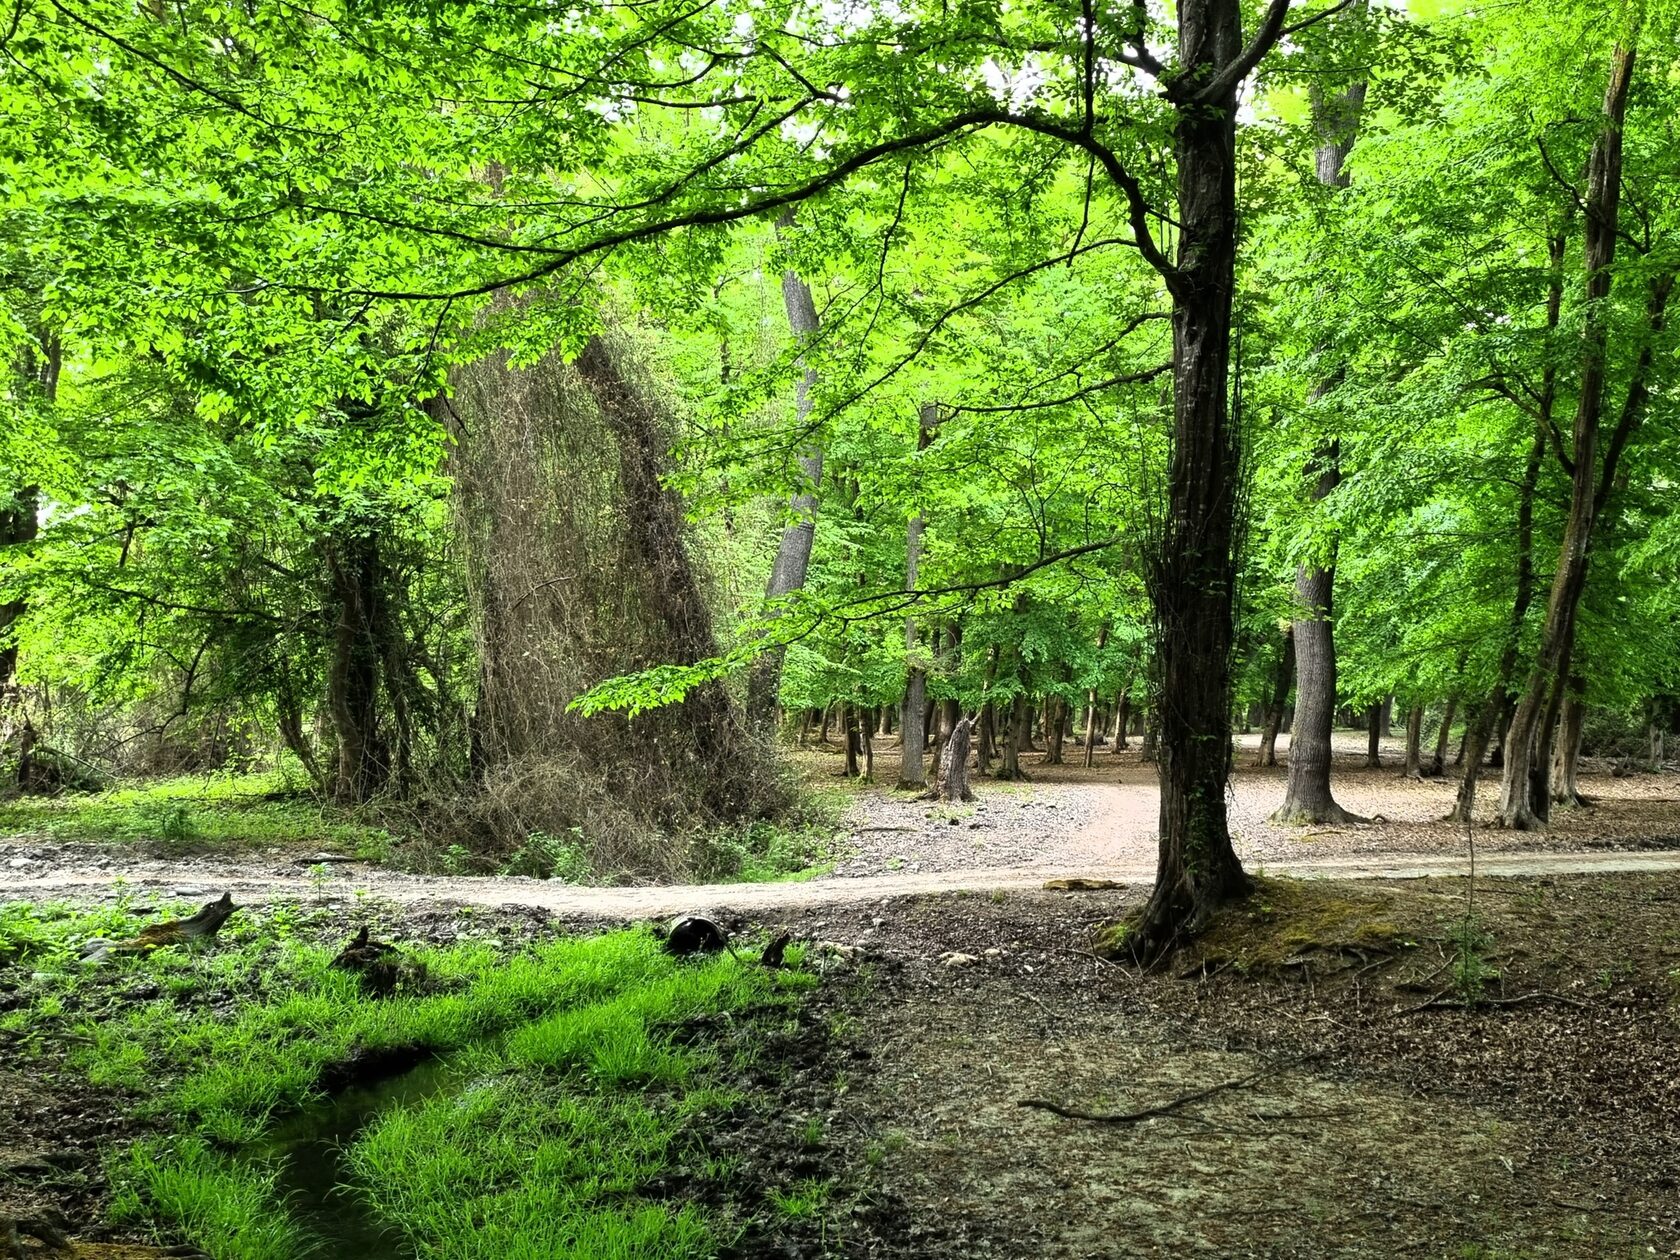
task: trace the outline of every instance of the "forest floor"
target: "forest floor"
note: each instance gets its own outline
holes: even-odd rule
[[[1545,837],[1479,828],[1472,914],[1465,833],[1442,822],[1456,782],[1405,782],[1394,765],[1362,769],[1362,736],[1338,740],[1337,798],[1386,822],[1292,832],[1269,827],[1285,772],[1238,767],[1230,803],[1240,853],[1263,877],[1258,894],[1168,971],[1146,974],[1099,959],[1086,943],[1145,896],[1154,864],[1154,767],[1099,751],[1096,767],[1029,765],[1029,783],[979,782],[973,806],[939,807],[870,785],[853,785],[831,871],[803,883],[596,889],[532,879],[417,876],[287,848],[191,853],[26,835],[0,841],[0,897],[112,917],[178,912],[231,888],[245,949],[289,931],[330,947],[361,922],[407,949],[495,946],[514,959],[552,939],[680,910],[711,909],[747,941],[784,928],[811,944],[804,965],[824,978],[735,1083],[747,1101],[683,1137],[699,1144],[642,1193],[715,1205],[749,1231],[727,1256],[1077,1259],[1121,1256],[1562,1258],[1680,1253],[1680,779],[1584,773],[1591,809],[1562,812]],[[112,1151],[158,1133],[159,1114],[128,1090],[94,1086],[71,1065],[119,1007],[94,983],[47,993],[39,976],[0,965],[0,1039],[30,1051],[0,1053],[0,1216],[49,1206],[96,1238],[137,1236],[110,1221]],[[222,961],[215,950],[201,960],[158,958],[160,983],[136,990],[165,1017],[205,999],[211,1019],[232,1019],[257,994],[204,981]],[[1043,889],[1061,874],[1113,879],[1117,886],[1083,893]],[[804,754],[808,776],[829,782],[837,753]]]
[[[823,979],[775,1035],[742,1024],[752,1067],[733,1084],[747,1101],[684,1131],[685,1154],[640,1192],[682,1203],[758,1204],[747,1244],[697,1257],[1079,1260],[1089,1257],[1451,1257],[1457,1260],[1524,1260],[1680,1254],[1680,873],[1478,879],[1469,920],[1465,879],[1263,881],[1256,896],[1168,970],[1148,974],[1099,959],[1086,947],[1092,930],[1138,905],[1142,889],[959,893],[731,916],[740,940],[785,928],[810,943],[803,966]],[[90,1044],[119,1052],[123,1034],[99,1030],[151,966],[164,983],[136,992],[176,1020],[236,1020],[260,992],[215,983],[221,945],[202,957],[131,964],[104,986],[82,981],[24,1033],[32,1052],[0,1055],[0,1213],[57,1209],[88,1237],[133,1237],[134,1225],[105,1225],[113,1147],[157,1134],[161,1119],[142,1082],[92,1087],[75,1066]],[[331,945],[360,921],[407,950],[495,948],[512,961],[558,936],[618,926],[614,921],[563,921],[538,910],[368,899],[310,908],[279,902],[245,911],[231,950],[260,948],[279,929]],[[427,1105],[405,1093],[391,1107]]]

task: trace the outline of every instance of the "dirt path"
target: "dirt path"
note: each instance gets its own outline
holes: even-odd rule
[[[585,917],[642,917],[708,907],[747,910],[799,909],[968,890],[983,892],[1038,888],[1048,879],[1078,875],[1137,885],[1154,879],[1158,795],[1154,767],[1138,762],[1136,749],[1118,755],[1101,749],[1093,767],[1048,765],[1029,757],[1029,783],[978,782],[975,803],[956,807],[921,802],[883,788],[852,785],[832,871],[806,882],[597,888],[527,878],[418,876],[348,862],[316,869],[292,850],[190,857],[23,837],[0,841],[0,897],[113,897],[140,889],[188,898],[229,889],[245,901],[293,898],[331,902],[363,893],[409,904],[445,901],[491,906],[518,904]],[[1240,752],[1228,802],[1237,851],[1250,869],[1304,877],[1407,878],[1464,874],[1468,868],[1466,834],[1440,820],[1452,804],[1456,781],[1407,781],[1394,766],[1363,767],[1363,737],[1341,734],[1335,788],[1344,805],[1378,819],[1368,824],[1302,829],[1272,827],[1267,818],[1283,796],[1283,768],[1252,769],[1252,752]],[[1491,876],[1680,870],[1680,786],[1671,774],[1614,778],[1589,766],[1581,779],[1594,808],[1561,811],[1543,836],[1477,827],[1478,870]],[[805,773],[817,780],[833,777],[834,754],[802,753]]]
[[[263,873],[246,868],[195,868],[191,883],[163,873],[122,875],[120,884],[111,872],[66,873],[9,881],[4,896],[44,901],[59,896],[100,897],[155,890],[190,899],[230,889],[242,903],[294,898],[332,902],[367,894],[401,903],[451,902],[492,907],[509,904],[542,908],[559,915],[598,918],[640,918],[700,909],[799,910],[954,892],[1020,891],[1041,888],[1046,880],[1074,875],[1113,880],[1127,885],[1148,883],[1153,877],[1152,865],[1057,865],[974,868],[960,871],[918,872],[780,883],[684,885],[599,888],[528,879],[411,876],[363,868],[340,868],[325,879]],[[1572,853],[1497,854],[1477,859],[1477,873],[1491,877],[1627,872],[1680,871],[1680,852]],[[1424,854],[1397,854],[1384,858],[1343,858],[1265,864],[1264,873],[1309,878],[1364,879],[1407,879],[1461,875],[1469,869],[1466,859]]]

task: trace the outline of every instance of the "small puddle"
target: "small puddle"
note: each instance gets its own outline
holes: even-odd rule
[[[424,1100],[453,1086],[455,1077],[443,1059],[428,1059],[410,1070],[385,1080],[347,1088],[330,1098],[278,1123],[259,1151],[282,1161],[277,1187],[293,1216],[322,1243],[318,1255],[336,1260],[409,1260],[410,1255],[395,1232],[381,1224],[365,1200],[344,1185],[350,1180],[344,1152],[366,1126],[390,1108]]]

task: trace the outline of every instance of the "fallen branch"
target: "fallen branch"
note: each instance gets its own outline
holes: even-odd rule
[[[1065,1118],[1108,1124],[1134,1124],[1146,1120],[1170,1115],[1181,1109],[1225,1092],[1246,1087],[1270,1075],[1325,1056],[1328,1051],[1315,1051],[1278,1064],[1270,1064],[1244,1077],[1224,1082],[1157,1104],[1130,1112],[1110,1113],[1091,1112],[1042,1099],[1023,1099],[1018,1101],[1019,1106],[1049,1111]]]
[[[1512,1006],[1535,1001],[1550,1001],[1565,1004],[1584,1010],[1592,1009],[1591,1004],[1553,992],[1538,991],[1506,998],[1452,999],[1447,996],[1450,989],[1416,1005],[1402,1009],[1396,1015],[1405,1015],[1428,1009],[1461,1009],[1470,1010],[1490,1006]]]

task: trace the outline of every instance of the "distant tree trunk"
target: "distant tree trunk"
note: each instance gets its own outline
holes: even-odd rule
[[[1665,740],[1660,711],[1654,703],[1650,708],[1650,715],[1648,719],[1648,760],[1647,767],[1653,774],[1663,771],[1665,759]]]
[[[323,545],[335,613],[332,646],[327,675],[328,709],[337,742],[337,766],[332,793],[339,802],[358,803],[368,801],[383,785],[390,766],[379,723],[378,706],[381,648],[385,633],[386,607],[380,551],[376,535],[368,529],[332,535]]]
[[[1655,278],[1646,304],[1649,332],[1619,419],[1600,464],[1600,430],[1608,378],[1608,307],[1617,237],[1621,181],[1623,123],[1636,58],[1632,43],[1618,43],[1614,50],[1600,129],[1588,161],[1584,260],[1587,273],[1579,387],[1573,437],[1570,504],[1541,634],[1540,647],[1510,723],[1500,801],[1501,822],[1514,829],[1540,829],[1549,801],[1547,745],[1551,732],[1545,718],[1557,709],[1572,652],[1578,606],[1585,587],[1595,522],[1612,485],[1621,450],[1641,419],[1646,395],[1644,381],[1656,333],[1660,332],[1673,276]]]
[[[62,362],[61,342],[55,333],[36,335],[21,355],[17,370],[17,385],[10,405],[16,407],[36,402],[50,409],[55,403]],[[0,548],[23,548],[37,539],[40,505],[39,486],[24,485],[11,492],[9,501],[0,506]],[[0,700],[7,698],[16,686],[18,647],[12,636],[13,628],[27,610],[27,602],[20,598],[0,603]]]
[[[0,548],[20,548],[35,540],[38,534],[39,494],[37,486],[26,486],[13,493],[10,503],[0,510]],[[26,601],[21,598],[0,604],[0,699],[5,697],[14,689],[19,647],[11,637],[12,629],[28,609]]]
[[[1437,734],[1432,756],[1426,772],[1429,777],[1442,777],[1445,772],[1445,760],[1457,703],[1456,695],[1450,695],[1447,699]]]
[[[1021,692],[1014,697],[1009,713],[1008,725],[1003,742],[1002,761],[994,777],[1004,780],[1019,780],[1028,778],[1020,764],[1020,754],[1027,747],[1030,728],[1031,705],[1025,693]]]
[[[1380,702],[1371,706],[1367,714],[1367,753],[1366,764],[1368,768],[1380,768],[1380,743],[1382,732],[1382,706]]]
[[[1293,677],[1295,664],[1294,629],[1292,625],[1285,628],[1283,646],[1272,680],[1272,687],[1265,706],[1264,723],[1256,766],[1261,767],[1276,766],[1275,747]]]
[[[862,770],[860,759],[862,748],[862,738],[859,724],[857,706],[849,701],[841,701],[841,712],[845,757],[844,774],[846,778],[853,779],[861,777]]]
[[[1413,704],[1408,711],[1407,716],[1405,758],[1402,773],[1403,777],[1417,779],[1423,778],[1423,771],[1421,750],[1424,707],[1420,704]]]
[[[831,703],[823,709],[821,725],[819,736],[819,744],[825,747],[829,744],[829,736],[835,714],[835,705]]]
[[[917,626],[913,612],[905,620],[905,648],[908,667],[906,689],[901,711],[901,760],[898,787],[910,789],[923,788],[926,782],[924,763],[925,742],[924,709],[926,698],[926,671],[917,658]],[[913,592],[917,589],[920,557],[925,523],[923,516],[919,513],[908,521],[906,532],[906,591]],[[925,450],[931,442],[937,420],[937,403],[925,403],[919,408],[917,450]]]
[[[776,601],[804,588],[813,545],[825,455],[820,444],[814,442],[797,458],[806,486],[790,498],[790,523],[784,528],[765,592],[766,602]],[[747,719],[751,728],[765,737],[774,732],[784,649],[778,647],[757,657],[748,675]],[[797,344],[809,344],[819,332],[819,320],[810,288],[797,273],[789,269],[782,277],[782,290],[788,322]],[[804,369],[796,387],[794,431],[804,433],[809,427],[818,373],[801,358]],[[779,232],[791,226],[794,217],[791,208],[776,223]]]
[[[873,723],[869,720],[864,720],[859,723],[859,736],[863,762],[861,778],[867,782],[873,782]],[[862,711],[869,716],[874,716],[867,710]]]
[[[801,750],[807,746],[810,732],[815,720],[815,713],[813,709],[807,707],[802,710],[802,717],[797,739],[797,745]]]
[[[1140,719],[1141,724],[1140,741],[1140,763],[1155,764],[1158,760],[1158,730],[1156,725],[1157,709],[1153,706],[1147,706],[1142,711]]]
[[[1272,816],[1273,823],[1296,825],[1364,821],[1334,801],[1330,781],[1333,762],[1332,741],[1336,692],[1336,663],[1332,622],[1333,567],[1303,564],[1297,571],[1296,604],[1307,616],[1296,620],[1292,626],[1297,668],[1296,703],[1292,728],[1285,801]],[[1320,454],[1320,472],[1314,491],[1315,500],[1325,499],[1339,482],[1338,449],[1333,443]]]
[[[989,699],[982,707],[976,724],[977,736],[975,741],[977,770],[982,775],[990,773],[991,763],[996,754],[995,721],[995,706]]]
[[[1585,703],[1585,679],[1578,674],[1570,676],[1562,699],[1558,730],[1553,750],[1554,762],[1551,775],[1554,803],[1579,807],[1586,803],[1579,791],[1577,777],[1578,761],[1584,730]]]
[[[1114,748],[1116,752],[1128,749],[1128,729],[1131,718],[1128,689],[1122,689],[1116,701],[1116,732]]]
[[[1047,698],[1045,705],[1045,711],[1047,715],[1047,754],[1044,764],[1064,765],[1063,750],[1067,713],[1069,707],[1065,699],[1057,693]]]

